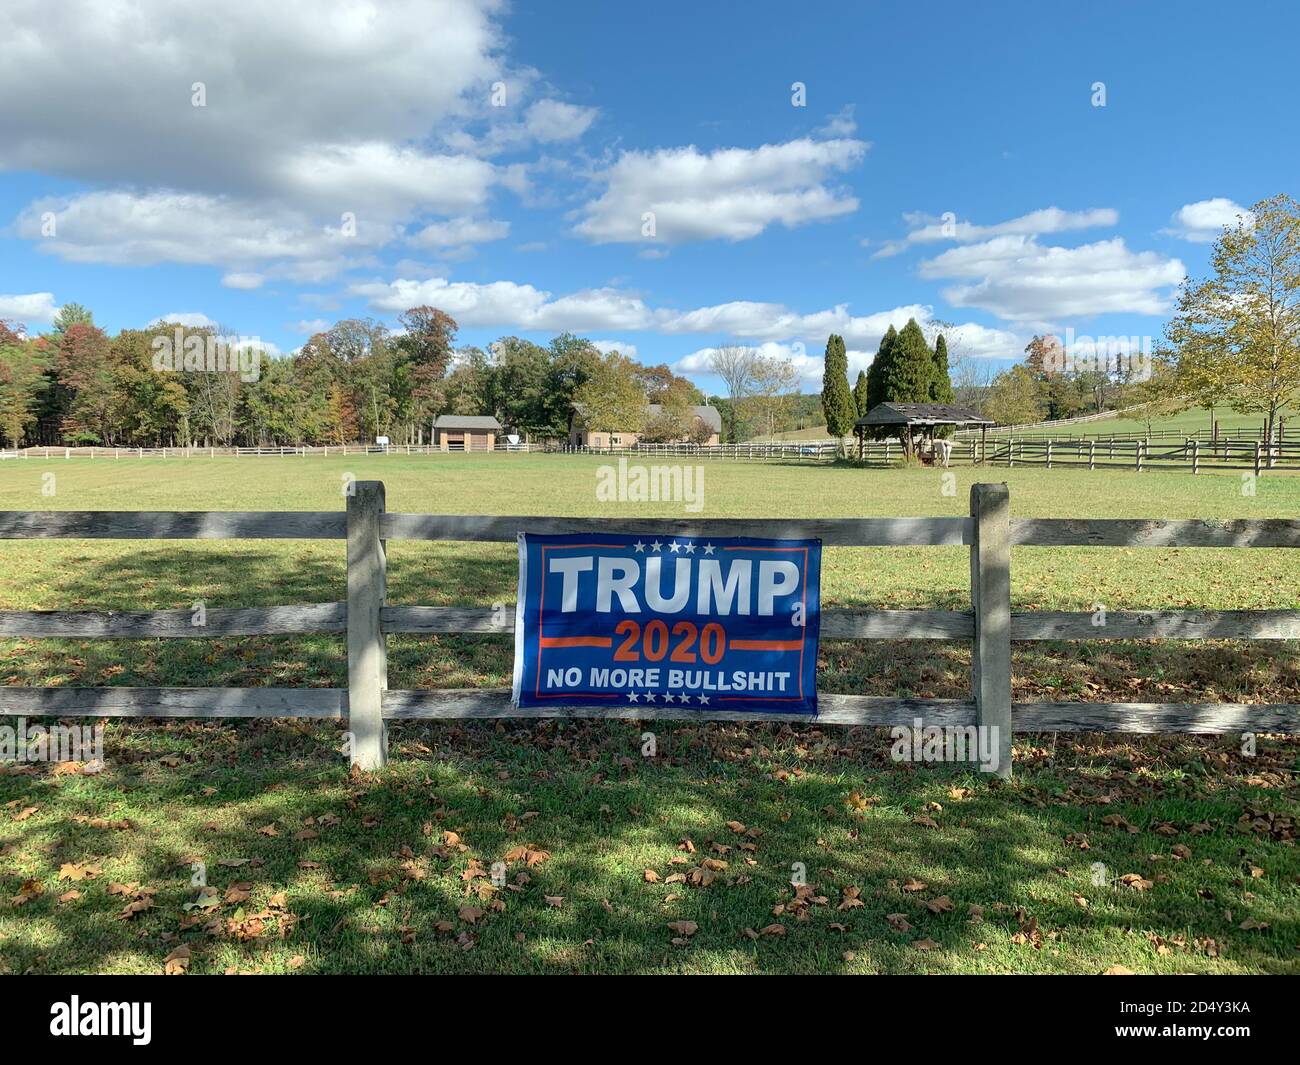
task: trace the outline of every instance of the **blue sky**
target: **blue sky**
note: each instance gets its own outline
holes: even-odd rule
[[[911,316],[954,323],[959,353],[1000,366],[1035,332],[1158,337],[1178,280],[1205,273],[1211,238],[1246,205],[1291,187],[1300,151],[1284,120],[1297,105],[1293,56],[1300,16],[1294,4],[975,4],[578,2],[508,5],[486,0],[232,2],[189,11],[174,3],[8,0],[0,12],[0,314],[42,330],[62,302],[83,302],[110,332],[183,313],[292,352],[318,327],[343,317],[371,315],[392,323],[405,305],[438,305],[461,321],[460,343],[483,345],[506,333],[543,341],[565,328],[694,375],[707,390],[706,352],[719,343],[749,343],[792,358],[814,388],[827,333],[845,334],[852,371],[865,366],[884,329]]]

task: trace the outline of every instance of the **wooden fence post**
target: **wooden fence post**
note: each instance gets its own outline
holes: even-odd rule
[[[347,567],[348,729],[351,735],[352,765],[364,770],[378,769],[387,763],[386,729],[382,716],[382,693],[387,687],[386,642],[380,619],[386,596],[386,548],[380,537],[380,523],[385,504],[385,488],[381,481],[356,481],[347,501],[346,543]]]
[[[1010,544],[1009,493],[1007,484],[984,484],[972,485],[970,500],[973,534],[971,549],[971,593],[974,616],[974,637],[972,651],[972,686],[978,727],[996,727],[998,756],[997,775],[1005,779],[1012,774]]]

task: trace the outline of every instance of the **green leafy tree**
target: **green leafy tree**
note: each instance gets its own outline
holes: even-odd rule
[[[898,334],[892,323],[882,338],[876,354],[869,368],[867,378],[867,406],[869,410],[885,401],[885,380]]]
[[[592,374],[601,359],[601,353],[589,340],[565,333],[553,339],[548,348],[549,365],[540,416],[533,431],[540,437],[567,437],[576,392]]]
[[[9,447],[22,447],[31,426],[36,422],[37,410],[42,393],[47,386],[45,371],[49,362],[46,345],[39,341],[26,339],[19,331],[0,321],[0,433]]]
[[[859,371],[853,390],[853,396],[858,418],[865,416],[868,408],[868,381],[866,371]]]
[[[822,405],[829,434],[838,441],[838,450],[843,454],[844,438],[852,432],[856,418],[856,406],[848,381],[848,368],[846,351],[843,339],[840,335],[832,334],[828,339],[825,351],[822,396]]]
[[[1211,254],[1213,277],[1183,286],[1175,314],[1165,331],[1174,354],[1176,375],[1191,394],[1204,404],[1218,398],[1238,412],[1264,414],[1266,435],[1273,437],[1280,408],[1300,398],[1300,203],[1283,194],[1254,204],[1250,219],[1241,217],[1220,236]]]
[[[582,424],[590,431],[607,432],[629,431],[639,433],[645,425],[646,401],[637,373],[637,366],[633,361],[617,352],[610,352],[599,360],[591,374],[575,394],[575,403],[580,408]]]
[[[59,385],[65,397],[63,431],[66,436],[79,442],[98,443],[111,441],[113,427],[109,416],[114,404],[114,378],[109,339],[99,327],[75,321],[59,335],[56,368]]]
[[[1031,423],[1039,419],[1041,415],[1039,404],[1039,385],[1031,369],[1024,364],[1018,364],[996,376],[991,383],[984,405],[984,415],[1002,426]]]
[[[794,390],[798,381],[797,371],[791,359],[760,354],[754,361],[751,394],[743,401],[747,412],[762,433],[770,437],[788,426]],[[847,395],[847,377],[844,383]]]
[[[536,344],[516,337],[505,337],[493,344],[487,391],[492,413],[505,427],[529,434],[549,431],[552,416],[548,391],[551,379],[551,356],[547,349]]]
[[[443,381],[451,356],[458,325],[451,316],[433,307],[422,305],[407,310],[398,317],[404,332],[395,343],[399,355],[393,372],[401,381],[401,386],[393,390],[396,406],[397,421],[408,438],[414,436],[417,442],[423,439],[424,428],[428,426],[432,440],[432,421],[444,404]]]
[[[94,326],[92,311],[80,304],[73,302],[69,302],[61,307],[53,320],[53,333],[60,338],[74,325]]]
[[[934,374],[934,357],[925,340],[924,334],[915,319],[909,319],[908,323],[899,333],[896,341],[891,347],[890,356],[884,377],[884,402],[916,403],[929,401]]]
[[[954,390],[950,374],[947,344],[944,336],[941,332],[936,339],[933,355],[933,374],[929,391],[930,402],[952,404],[954,400]]]
[[[649,417],[641,434],[641,438],[651,442],[669,443],[682,441],[689,438],[694,417],[689,390],[680,387],[670,388],[661,394],[659,411]]]
[[[113,369],[113,400],[110,414],[115,442],[150,447],[161,442],[189,443],[189,397],[180,374],[155,370],[153,341],[158,332],[152,330],[122,330],[111,342]]]
[[[468,416],[483,414],[492,410],[488,395],[488,379],[491,367],[488,357],[480,348],[470,347],[457,353],[444,383],[444,394],[447,413]]]

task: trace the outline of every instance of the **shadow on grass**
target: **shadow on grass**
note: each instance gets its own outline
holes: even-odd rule
[[[1166,971],[1289,971],[1297,933],[1295,849],[1283,838],[1241,834],[1235,823],[1246,802],[1295,812],[1294,795],[1258,793],[1237,777],[1263,768],[1234,758],[1198,778],[1195,768],[1225,754],[1211,743],[1131,744],[1030,758],[1014,785],[991,784],[960,768],[892,762],[882,732],[775,726],[659,726],[657,758],[642,759],[640,726],[625,723],[455,724],[393,728],[393,764],[379,776],[349,778],[333,748],[339,731],[312,722],[116,724],[101,777],[0,776],[0,802],[39,808],[20,822],[9,807],[0,821],[7,897],[31,876],[45,884],[44,894],[0,916],[0,959],[13,972],[157,971],[179,943],[193,950],[193,971],[412,972],[606,972],[1097,971],[1113,962]],[[126,921],[116,918],[129,898],[107,893],[113,881],[153,888],[153,906]],[[198,860],[221,901],[211,913],[184,909],[200,897],[190,878]],[[1093,862],[1105,862],[1113,879],[1135,871],[1151,882],[1146,891],[1090,882]],[[801,875],[827,903],[792,909],[791,878]],[[64,862],[101,864],[96,878],[72,883],[56,879]],[[701,869],[706,858],[724,864],[707,887],[668,880]],[[546,854],[535,864],[516,854],[492,888],[492,869],[517,846]],[[1265,766],[1294,765],[1295,745],[1265,752]],[[132,819],[131,828],[98,827],[80,818]],[[1242,885],[1243,861],[1259,866],[1267,877]],[[1182,864],[1170,854],[1184,840],[1197,858]],[[696,932],[676,937],[668,922],[694,921]],[[1245,915],[1261,917],[1266,930],[1240,931]],[[1119,814],[1138,831],[1103,824],[1106,814]],[[850,885],[863,903],[839,908]],[[1166,819],[1178,827],[1174,838],[1154,832]],[[1193,944],[1208,936],[1222,959]],[[1198,820],[1213,826],[1205,836],[1188,834]],[[1154,944],[1186,942],[1166,957]],[[1064,841],[1083,834],[1089,850]],[[82,897],[59,903],[69,887]]]

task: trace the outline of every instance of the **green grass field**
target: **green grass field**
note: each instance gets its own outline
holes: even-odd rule
[[[1098,972],[1117,965],[1139,972],[1300,972],[1300,862],[1295,849],[1297,743],[1262,737],[1255,757],[1242,756],[1237,738],[1020,736],[1015,780],[997,785],[965,769],[892,762],[887,734],[874,729],[658,724],[656,757],[642,756],[642,728],[630,723],[575,722],[405,725],[391,729],[391,766],[379,775],[349,777],[334,725],[290,721],[108,725],[103,773],[37,764],[0,766],[0,972],[157,972],[183,946],[190,972]],[[17,460],[0,464],[0,509],[341,509],[343,475],[384,480],[391,512],[677,516],[682,506],[598,503],[597,456],[506,455],[161,460]],[[133,609],[336,601],[345,597],[341,542],[34,541],[0,543],[0,609]],[[1016,609],[1289,608],[1300,606],[1300,560],[1290,551],[1015,549]],[[1016,699],[1300,702],[1300,664],[1295,643],[1094,643],[1017,645],[1013,667]],[[3,684],[344,685],[343,640],[323,636],[158,641],[0,640]],[[1008,481],[1016,516],[1293,518],[1300,514],[1300,477],[1263,477],[1250,497],[1236,475],[1019,469],[984,470],[983,479]],[[940,471],[715,462],[705,465],[705,516],[963,515],[977,470],[956,469],[956,495],[946,495]],[[825,605],[967,609],[968,555],[962,548],[827,549],[822,572]],[[969,648],[957,642],[822,642],[821,690],[961,698],[968,690]],[[390,602],[438,604],[513,602],[514,545],[461,545],[390,542]],[[503,686],[512,661],[509,641],[492,637],[390,638],[390,687]],[[204,861],[213,895],[191,885],[193,861]],[[790,887],[794,867],[804,868],[811,893]],[[504,884],[483,874],[505,862]]]
[[[1063,425],[1057,427],[1045,426],[1025,431],[1036,435],[1049,435],[1064,438],[1075,436],[1141,436],[1148,432],[1181,434],[1208,433],[1213,429],[1210,413],[1202,409],[1192,409],[1169,415],[1148,419],[1133,416]],[[1221,433],[1230,434],[1239,430],[1258,437],[1262,430],[1263,415],[1241,414],[1225,408],[1214,412]],[[1283,409],[1282,416],[1285,428],[1290,428],[1294,413]]]

